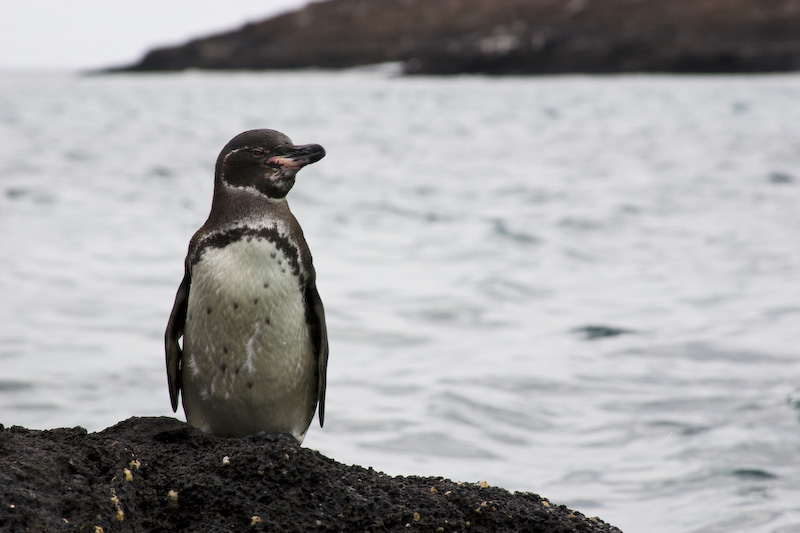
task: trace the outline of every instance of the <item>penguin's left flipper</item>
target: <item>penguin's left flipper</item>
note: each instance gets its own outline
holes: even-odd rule
[[[312,327],[313,342],[316,350],[317,362],[318,387],[317,387],[318,413],[320,427],[323,427],[324,422],[327,366],[329,349],[327,332],[324,308],[315,284],[308,287],[306,295],[309,313],[308,320]]]
[[[178,340],[183,336],[184,332],[187,313],[190,282],[190,272],[187,264],[184,277],[178,289],[173,308],[171,312],[165,334],[165,349],[169,391],[173,412],[177,411],[179,394],[182,387],[182,363],[183,351]]]

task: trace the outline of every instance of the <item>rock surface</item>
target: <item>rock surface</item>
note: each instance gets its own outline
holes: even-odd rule
[[[164,71],[188,69],[238,69],[341,68],[386,62],[401,62],[406,73],[443,74],[467,73],[516,74],[654,72],[754,72],[800,70],[800,0],[410,0],[331,0],[311,4],[303,9],[245,26],[238,30],[192,41],[182,46],[152,50],[138,63],[118,70],[133,71]]]
[[[441,478],[393,477],[363,467],[343,465],[288,440],[257,438],[229,439],[209,436],[173,418],[131,418],[103,431],[91,434],[80,428],[41,431],[0,427],[0,531],[101,531],[128,532],[173,531],[331,531],[620,532],[615,527],[560,506],[553,505],[535,494],[510,492],[480,484],[455,483]]]

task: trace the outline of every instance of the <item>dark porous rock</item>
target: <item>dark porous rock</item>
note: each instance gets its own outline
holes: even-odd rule
[[[302,9],[248,25],[240,29],[191,41],[183,46],[155,49],[135,64],[115,70],[130,71],[170,71],[186,69],[277,69],[317,67],[333,69],[387,62],[401,62],[406,73],[433,74],[479,73],[488,74],[526,74],[654,72],[705,73],[789,71],[800,69],[800,0],[438,0],[333,0],[312,3]]]
[[[619,532],[617,528],[527,493],[513,493],[486,485],[457,483],[440,478],[392,477],[373,470],[340,464],[290,440],[262,437],[231,439],[209,436],[173,418],[131,418],[103,431],[91,434],[80,428],[37,431],[16,427],[0,429],[0,531],[101,531],[112,532],[189,531],[439,531]]]

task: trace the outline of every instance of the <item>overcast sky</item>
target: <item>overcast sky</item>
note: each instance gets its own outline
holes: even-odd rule
[[[191,0],[137,0],[133,2],[119,2],[111,0],[6,0],[0,8],[0,69],[82,69],[121,65],[136,61],[147,51],[156,46],[180,44],[189,39],[236,28],[250,21],[255,21],[305,5],[309,0],[227,0],[223,1]]]

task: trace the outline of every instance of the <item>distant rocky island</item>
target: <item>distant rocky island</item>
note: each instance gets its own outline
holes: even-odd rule
[[[187,69],[247,70],[320,68],[339,69],[389,62],[399,63],[406,74],[526,74],[658,72],[681,73],[730,73],[791,71],[800,69],[800,0],[329,0],[311,4],[296,11],[246,25],[240,29],[195,40],[180,46],[151,50],[137,63],[110,71],[177,71]]]

